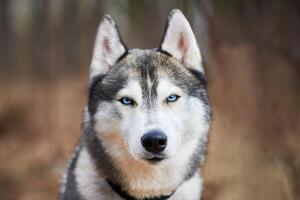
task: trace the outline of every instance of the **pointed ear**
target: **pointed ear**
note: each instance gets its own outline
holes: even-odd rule
[[[204,69],[202,65],[202,60],[199,47],[198,47],[196,39],[194,34],[189,23],[185,17],[180,10],[174,8],[171,12],[168,18],[168,22],[166,26],[164,36],[161,44],[159,48],[161,51],[166,52],[177,59],[183,64],[190,68],[197,70],[204,73]]]
[[[100,74],[105,74],[117,61],[117,60],[127,52],[127,48],[126,47],[121,40],[119,32],[115,22],[109,15],[105,15],[104,18],[100,24],[96,38],[94,49],[93,56],[90,68],[90,78]]]

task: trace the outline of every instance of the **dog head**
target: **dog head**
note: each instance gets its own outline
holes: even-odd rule
[[[124,159],[123,155],[127,154],[136,160],[152,164],[163,160],[182,159],[189,159],[195,151],[204,150],[206,142],[210,119],[210,109],[206,91],[206,82],[202,59],[194,34],[187,20],[179,10],[173,10],[170,15],[160,47],[151,50],[129,49],[123,43],[115,23],[110,16],[106,15],[100,25],[96,39],[90,73],[90,89],[88,107],[89,118],[93,123],[93,127],[106,152],[115,159]],[[202,160],[199,152],[198,161]]]

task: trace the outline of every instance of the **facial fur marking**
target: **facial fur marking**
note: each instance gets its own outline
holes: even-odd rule
[[[140,83],[142,88],[142,92],[144,101],[143,105],[147,108],[149,108],[153,107],[156,98],[157,74],[157,67],[153,61],[152,56],[150,55],[145,55],[138,59],[138,65],[140,68]]]
[[[108,186],[106,179],[121,186],[129,194],[139,199],[143,199],[155,196],[169,195],[172,191],[176,191],[170,199],[175,200],[184,199],[193,200],[200,199],[202,182],[198,172],[199,166],[203,163],[211,117],[211,110],[208,99],[205,74],[199,49],[195,37],[187,20],[179,10],[173,10],[170,14],[164,36],[159,48],[147,50],[133,49],[128,50],[122,41],[115,22],[107,15],[100,25],[96,40],[91,66],[89,94],[83,122],[83,132],[80,144],[81,151],[73,158],[74,168],[70,167],[68,174],[74,174],[75,181],[71,178],[67,178],[66,188],[72,188],[81,194],[83,199],[103,199],[117,200],[121,198]],[[67,195],[67,190],[62,190],[64,200],[74,199]],[[151,164],[148,160],[160,158],[157,162]],[[145,138],[152,142],[145,142]],[[81,199],[81,195],[74,195]],[[152,149],[161,149],[156,152]],[[193,193],[189,192],[192,187]]]

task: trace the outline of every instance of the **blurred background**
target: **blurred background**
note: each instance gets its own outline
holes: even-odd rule
[[[80,134],[82,112],[86,101],[89,66],[97,27],[104,13],[109,13],[116,20],[125,43],[131,48],[153,48],[159,45],[168,14],[172,8],[180,8],[190,20],[205,58],[209,84],[208,88],[213,110],[213,119],[206,163],[203,171],[205,179],[204,200],[300,200],[300,194],[300,0],[246,0],[242,1],[232,0],[223,1],[197,0],[112,0],[0,0],[0,191],[0,200],[16,200],[57,199],[59,181],[69,156],[77,142]]]

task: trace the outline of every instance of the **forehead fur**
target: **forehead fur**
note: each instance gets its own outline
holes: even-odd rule
[[[193,69],[188,68],[182,64],[176,59],[164,53],[154,50],[144,50],[134,49],[130,51],[129,55],[125,57],[120,64],[129,65],[132,70],[130,77],[140,80],[142,86],[152,84],[154,90],[158,83],[161,79],[167,79],[177,86],[190,95],[198,97],[203,89],[206,89],[206,80],[203,74]]]
[[[127,74],[132,78],[156,80],[155,79],[167,78],[175,84],[180,87],[189,87],[193,84],[200,84],[200,87],[206,87],[206,81],[203,74],[187,67],[182,64],[174,58],[164,53],[154,50],[145,50],[133,49],[129,51],[129,53],[119,64],[120,67],[124,67],[124,70],[129,70],[131,74]],[[124,71],[125,75],[127,73]]]
[[[156,99],[157,93],[157,87],[160,80],[166,79],[179,88],[188,95],[200,98],[206,102],[207,102],[205,90],[206,84],[203,74],[187,67],[183,65],[174,58],[164,53],[154,50],[147,50],[131,49],[129,53],[112,67],[107,74],[95,77],[90,86],[90,101],[97,101],[101,100],[108,101],[112,101],[118,92],[120,90],[126,86],[129,80],[137,80],[139,83],[142,90],[142,95],[143,99],[148,100],[147,105],[151,104],[150,100]],[[95,105],[93,106],[95,110]]]

